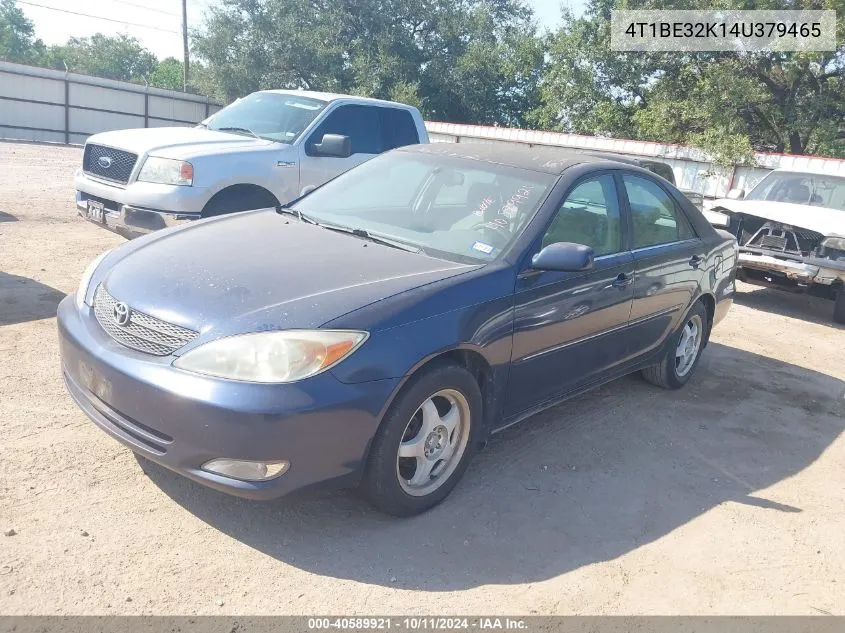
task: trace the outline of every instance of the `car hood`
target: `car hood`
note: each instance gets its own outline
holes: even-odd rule
[[[124,150],[140,155],[145,154],[184,160],[193,156],[224,151],[262,147],[273,143],[269,141],[236,134],[213,131],[203,128],[181,127],[162,127],[119,130],[97,134],[89,138],[87,142]]]
[[[199,221],[176,230],[155,233],[144,238],[143,244],[126,244],[126,254],[109,267],[102,280],[108,293],[132,308],[171,323],[202,332],[198,342],[223,335],[264,330],[317,327],[340,316],[390,296],[477,268],[478,266],[455,263],[397,249],[301,222],[288,215],[281,215],[270,209]]]
[[[720,208],[736,213],[741,213],[780,223],[811,230],[826,236],[834,235],[845,236],[845,211],[809,205],[759,200],[742,200],[720,199],[714,201],[711,207],[712,211],[718,212]]]

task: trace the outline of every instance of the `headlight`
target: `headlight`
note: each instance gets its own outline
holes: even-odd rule
[[[840,251],[845,251],[845,237],[833,236],[835,237],[828,237],[824,238],[821,242],[821,246],[827,249],[839,250]]]
[[[142,168],[138,176],[138,181],[162,184],[191,186],[193,179],[193,167],[191,163],[183,161],[150,156],[146,158]]]
[[[330,330],[290,330],[246,334],[217,339],[188,352],[173,362],[173,366],[191,372],[228,379],[264,383],[285,383],[297,381],[321,373],[347,357],[365,341],[368,336],[367,332]]]
[[[85,304],[85,299],[92,276],[101,262],[111,251],[111,248],[98,256],[91,262],[85,270],[80,280],[80,283],[75,296],[77,308],[81,310]]]

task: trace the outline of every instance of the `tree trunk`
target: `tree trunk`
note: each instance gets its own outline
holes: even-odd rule
[[[802,140],[799,133],[796,131],[790,131],[789,136],[790,154],[804,154],[806,145]]]

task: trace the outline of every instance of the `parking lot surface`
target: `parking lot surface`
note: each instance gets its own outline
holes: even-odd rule
[[[257,503],[226,497],[143,461],[96,428],[67,396],[61,379],[55,324],[56,305],[75,285],[90,259],[125,240],[77,218],[70,179],[82,156],[79,148],[0,142],[0,614],[796,614],[845,613],[845,329],[832,323],[830,301],[741,285],[733,311],[715,331],[692,383],[679,392],[663,391],[632,375],[539,415],[495,437],[445,504],[420,517],[404,520],[379,515],[350,491]]]

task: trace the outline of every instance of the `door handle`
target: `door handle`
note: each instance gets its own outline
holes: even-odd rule
[[[619,288],[624,288],[631,284],[634,280],[633,274],[620,273],[612,283],[612,286]]]
[[[695,256],[692,256],[688,263],[692,268],[696,268],[697,269],[701,263],[703,258],[697,255],[693,255]]]

